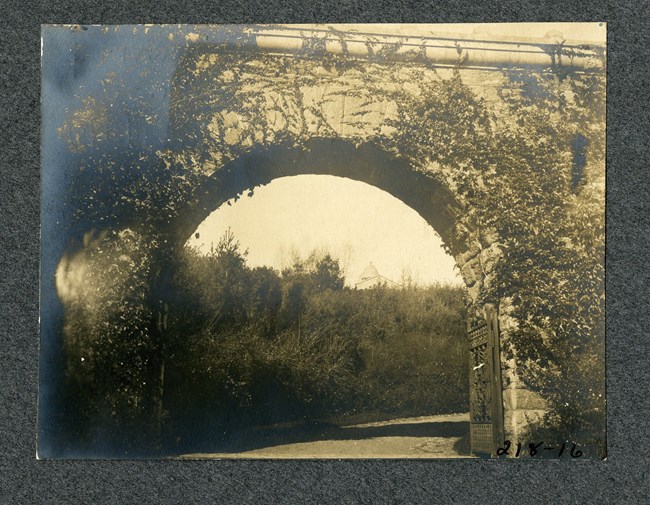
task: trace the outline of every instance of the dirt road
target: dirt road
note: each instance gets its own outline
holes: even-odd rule
[[[265,429],[258,432],[258,439],[248,444],[254,446],[240,451],[191,454],[180,456],[185,459],[239,458],[252,459],[298,459],[321,458],[347,459],[354,458],[458,458],[469,457],[467,443],[469,420],[468,414],[443,415],[398,419],[370,423],[346,425],[317,425],[308,430],[302,429]]]

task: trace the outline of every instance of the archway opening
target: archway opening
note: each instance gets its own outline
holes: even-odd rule
[[[192,368],[194,389],[169,409],[184,412],[204,411],[191,419],[191,429],[201,433],[195,449],[204,452],[213,424],[231,431],[233,423],[276,435],[275,426],[292,426],[272,445],[289,446],[298,441],[341,436],[343,427],[362,443],[378,438],[386,440],[401,432],[411,449],[437,435],[447,439],[447,455],[455,455],[467,431],[467,391],[466,290],[452,256],[443,248],[443,240],[422,216],[436,212],[421,205],[419,213],[385,190],[361,181],[360,172],[350,171],[354,178],[320,174],[302,168],[299,175],[273,177],[268,183],[243,190],[227,199],[220,195],[221,204],[191,230],[182,251],[180,291],[194,293],[181,327],[194,328],[191,347],[199,348],[205,362],[191,368],[182,363],[168,368],[165,390],[186,390],[187,370]],[[232,443],[215,435],[211,442],[217,454],[269,449],[246,430],[247,443]],[[186,449],[190,432],[182,419],[171,427]],[[245,173],[248,180],[259,180],[260,164]],[[218,382],[238,385],[233,391],[220,390]],[[213,414],[231,405],[225,421]],[[199,407],[208,398],[221,400]],[[205,310],[204,316],[195,317],[195,310]],[[435,208],[436,201],[428,198],[428,205]]]

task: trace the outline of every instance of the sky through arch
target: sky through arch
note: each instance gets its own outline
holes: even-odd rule
[[[363,270],[372,262],[381,275],[399,283],[404,273],[421,286],[437,282],[464,285],[453,258],[444,251],[440,237],[416,211],[386,192],[368,184],[346,178],[326,175],[299,175],[274,179],[271,183],[254,189],[252,197],[243,196],[237,200],[232,199],[212,213],[201,223],[186,244],[208,253],[229,227],[244,249],[248,249],[248,262],[251,267],[266,265],[278,269],[288,266],[296,255],[304,257],[314,250],[329,252],[339,259],[346,275],[346,284],[352,286],[357,282]]]

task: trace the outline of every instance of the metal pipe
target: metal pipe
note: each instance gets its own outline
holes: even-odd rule
[[[565,45],[559,33],[537,41],[489,40],[485,37],[471,39],[459,37],[416,37],[396,35],[376,34],[317,29],[293,29],[270,27],[254,27],[249,30],[255,40],[257,49],[282,54],[312,56],[316,54],[344,54],[352,58],[379,61],[412,61],[447,66],[459,64],[464,68],[500,68],[555,67],[580,71],[603,71],[605,48],[595,44]]]

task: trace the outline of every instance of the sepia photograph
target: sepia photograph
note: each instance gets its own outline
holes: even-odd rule
[[[605,355],[606,24],[591,23],[219,25],[42,25],[41,30],[41,198],[40,341],[37,452],[38,459],[442,459],[465,458],[606,460]]]

